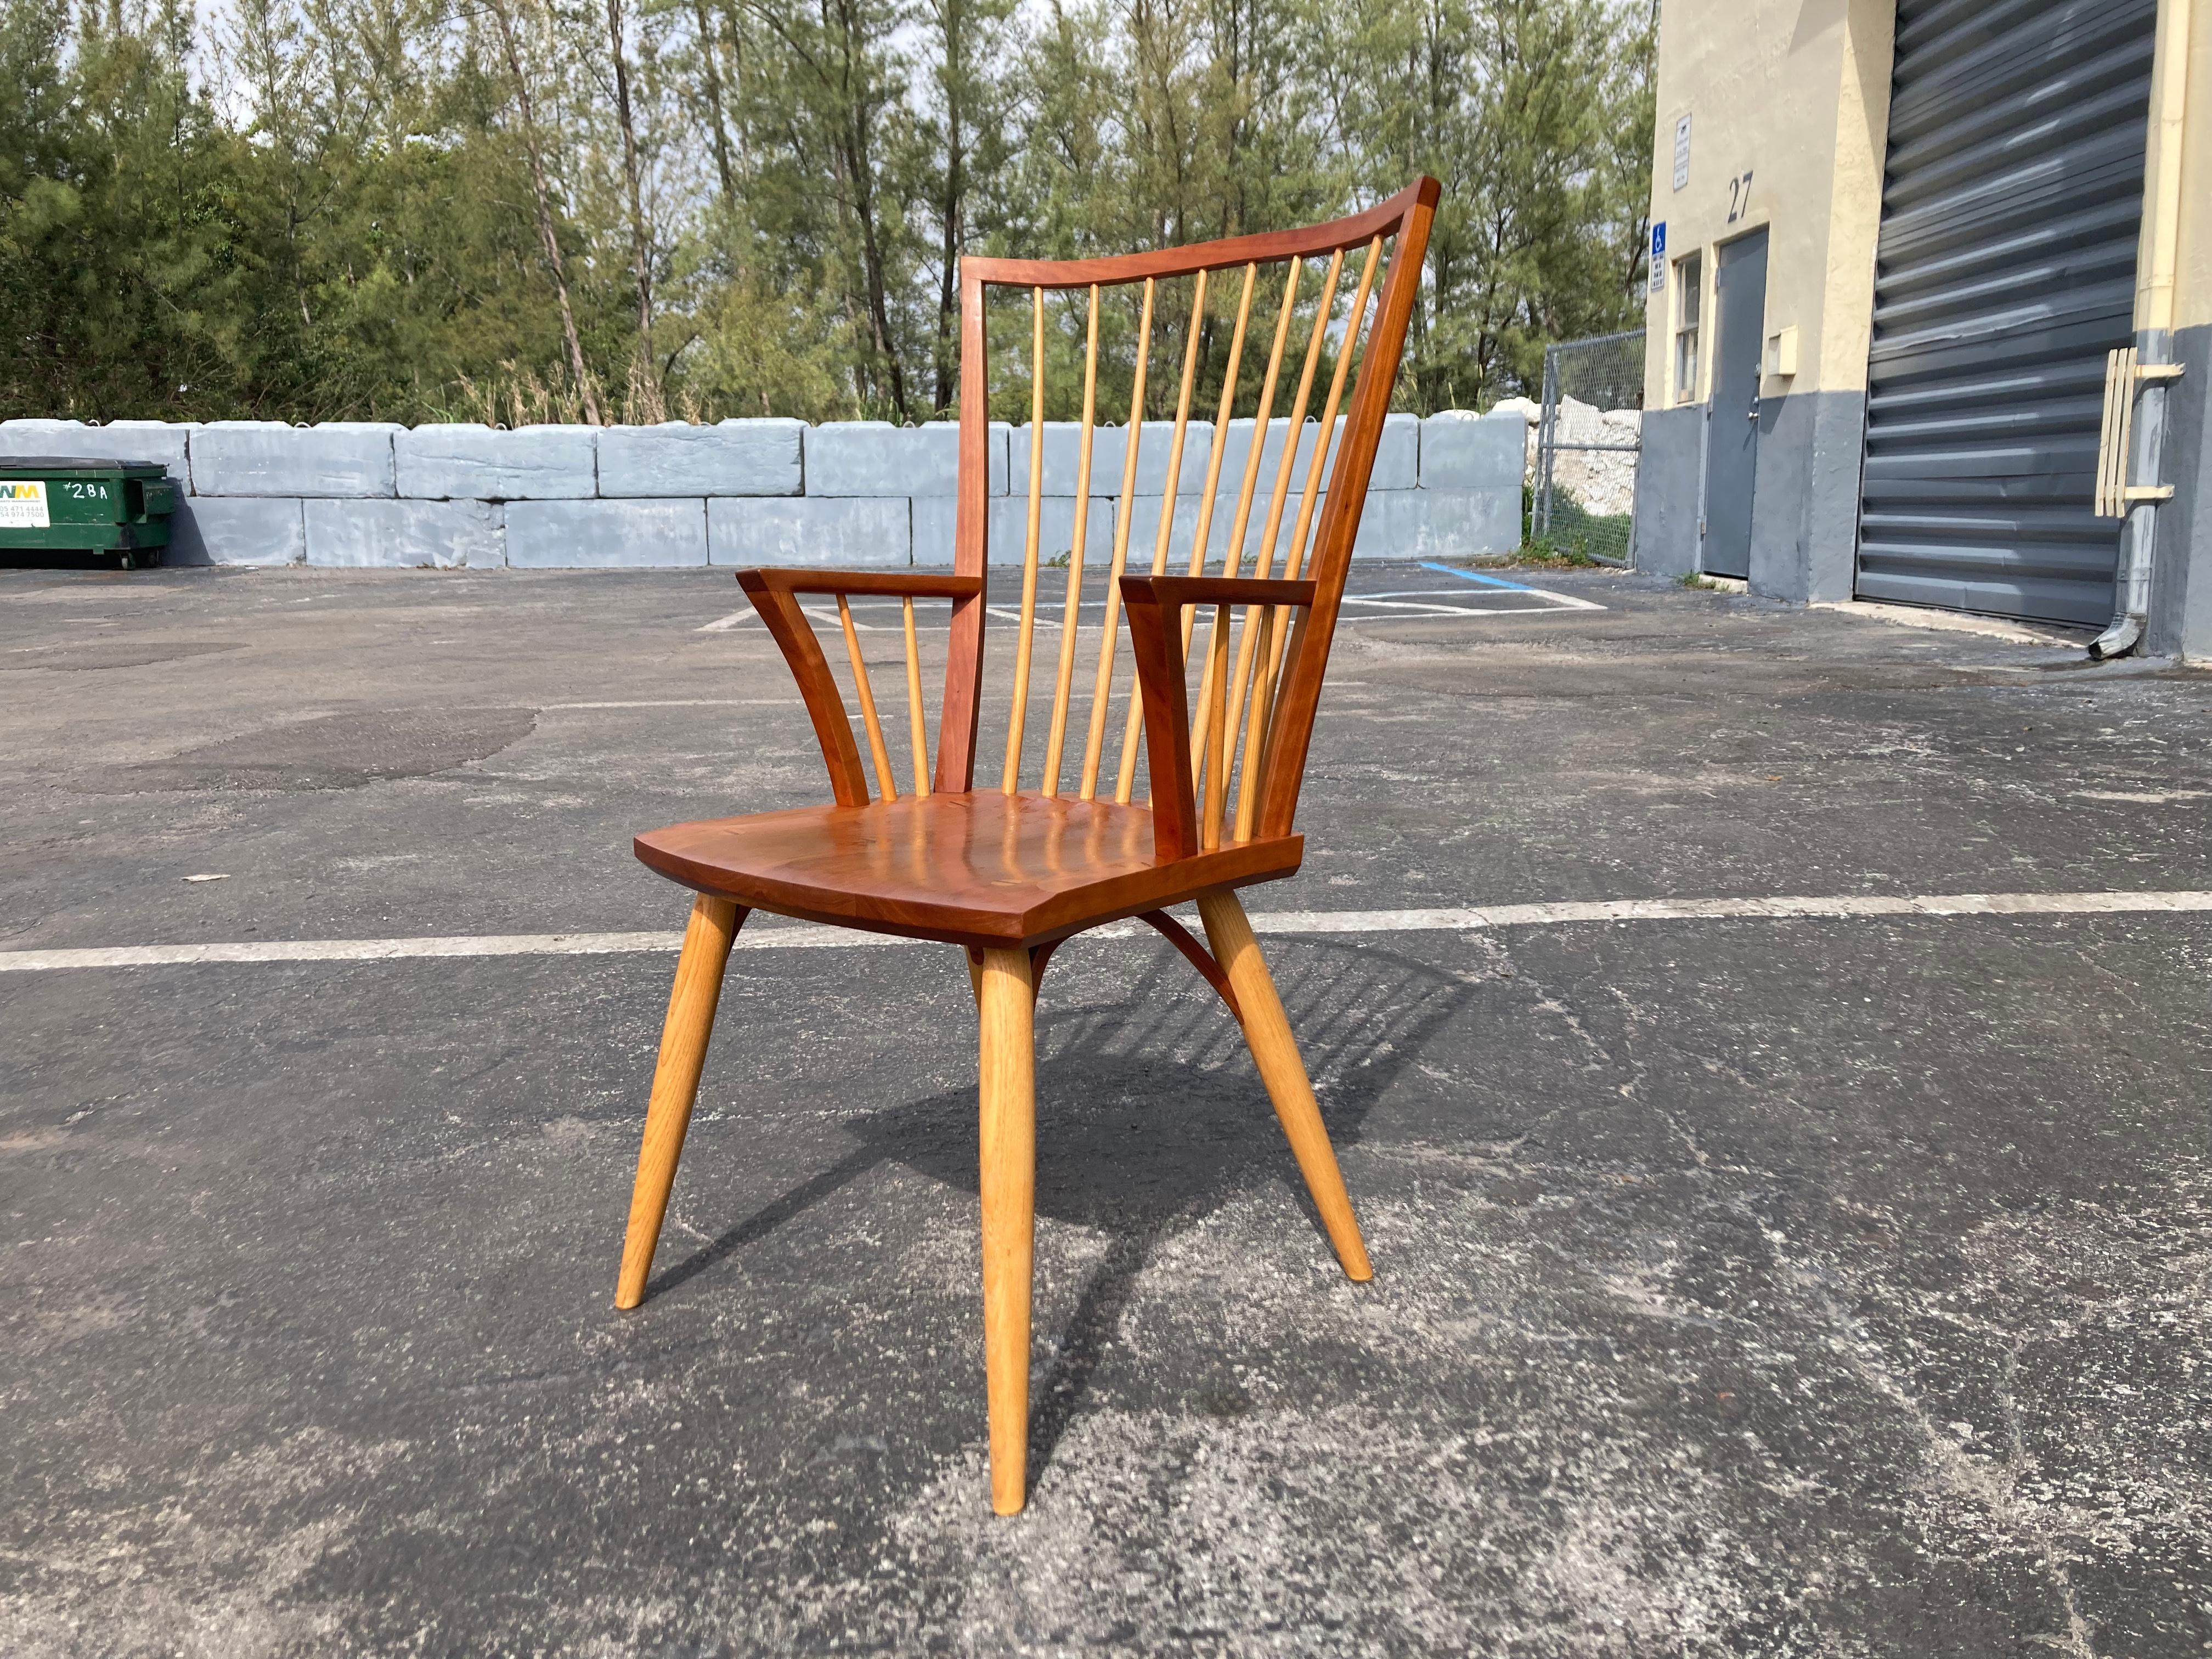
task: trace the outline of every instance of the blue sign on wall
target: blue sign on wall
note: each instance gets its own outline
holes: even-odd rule
[[[1667,228],[1665,222],[1654,222],[1650,230],[1650,289],[1654,292],[1662,291],[1665,286]]]

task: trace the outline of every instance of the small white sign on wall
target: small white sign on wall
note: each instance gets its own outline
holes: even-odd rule
[[[1679,191],[1686,187],[1689,176],[1691,149],[1692,117],[1690,113],[1686,112],[1678,118],[1674,129],[1673,175],[1673,189]]]

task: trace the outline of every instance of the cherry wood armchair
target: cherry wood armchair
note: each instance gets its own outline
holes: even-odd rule
[[[749,569],[738,578],[795,674],[830,773],[834,805],[678,824],[636,837],[636,856],[695,894],[649,1102],[615,1304],[632,1309],[642,1299],[702,1071],[728,953],[750,909],[964,946],[979,1012],[982,1285],[993,1506],[1011,1514],[1025,1504],[1034,1188],[1033,1013],[1038,981],[1055,946],[1083,930],[1134,915],[1164,933],[1212,986],[1239,1021],[1342,1269],[1356,1281],[1372,1271],[1304,1066],[1236,889],[1295,873],[1304,848],[1292,823],[1341,593],[1400,360],[1439,186],[1427,178],[1364,213],[1310,228],[1127,256],[1066,262],[963,258],[955,572]],[[994,287],[1029,289],[1030,349],[1026,531],[1003,764],[994,784],[975,784],[985,667],[989,489],[985,293]],[[1037,786],[1023,788],[1042,536],[1048,294],[1087,300],[1073,531],[1048,723]],[[1139,286],[1132,387],[1104,613],[1079,757],[1071,728],[1095,434],[1102,289]],[[1152,329],[1163,285],[1188,283],[1181,368],[1149,575],[1127,574]],[[900,793],[850,601],[900,602],[912,787]],[[1249,366],[1244,360],[1255,291],[1279,298],[1224,541],[1214,546],[1217,495]],[[1178,494],[1196,382],[1232,317],[1202,489]],[[952,607],[933,766],[930,763],[915,604],[936,599]],[[872,796],[844,697],[814,633],[807,599],[834,599],[876,787]],[[1188,677],[1198,610],[1211,611],[1194,712]],[[1271,434],[1285,430],[1256,538],[1250,535]],[[1185,574],[1168,574],[1179,520],[1194,514]],[[1195,900],[1211,952],[1166,911]],[[1127,685],[1117,757],[1109,744],[1116,684]],[[1296,393],[1279,405],[1287,362],[1297,363]],[[1120,677],[1123,615],[1134,678]],[[1140,726],[1148,798],[1136,800]],[[1334,363],[1315,419],[1316,370]]]

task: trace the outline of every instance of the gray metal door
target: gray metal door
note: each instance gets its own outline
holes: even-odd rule
[[[1720,247],[1716,274],[1717,343],[1708,432],[1701,569],[1709,574],[1741,578],[1748,576],[1758,440],[1767,264],[1767,233],[1761,230]]]
[[[2112,617],[2118,527],[2092,514],[2106,352],[2130,343],[2156,0],[1900,0],[1876,287],[1856,590],[1859,596],[2060,622],[2102,624]]]

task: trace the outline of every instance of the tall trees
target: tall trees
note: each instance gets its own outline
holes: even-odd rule
[[[529,164],[535,221],[556,301],[568,369],[582,408],[592,425],[602,422],[592,376],[585,362],[575,320],[529,77],[518,40],[514,8],[518,0],[484,0],[499,40],[501,59],[511,83],[520,128]]]
[[[934,325],[930,342],[933,410],[952,409],[957,386],[957,257],[976,232],[990,222],[998,209],[992,189],[1006,166],[1008,128],[1016,111],[1016,89],[1004,74],[1013,0],[923,0],[929,82],[921,132],[928,148],[924,197],[935,220]]]
[[[608,54],[612,73],[614,107],[621,143],[633,273],[637,302],[638,326],[630,379],[632,399],[647,421],[658,421],[665,415],[653,339],[653,246],[645,216],[638,137],[631,94],[626,21],[623,0],[605,0]]]
[[[769,413],[928,419],[957,398],[957,262],[963,250],[1061,255],[1199,239],[1299,222],[1362,204],[1428,170],[1446,185],[1400,398],[1416,409],[1484,404],[1528,383],[1547,339],[1624,325],[1639,314],[1650,124],[1651,0],[221,0],[204,29],[188,0],[0,1],[0,321],[12,343],[0,372],[8,413],[630,418]],[[1133,356],[1133,313],[1108,307],[1103,407]],[[1069,350],[1082,326],[1077,303],[1054,310]]]
[[[1322,80],[1339,155],[1389,156],[1396,173],[1431,172],[1445,188],[1431,243],[1430,276],[1412,328],[1407,397],[1418,408],[1485,405],[1538,376],[1545,342],[1633,325],[1639,319],[1652,115],[1649,81],[1652,13],[1640,3],[1626,9],[1602,0],[1355,0],[1333,30]]]
[[[891,0],[738,0],[751,66],[741,105],[746,147],[757,161],[750,183],[756,229],[778,263],[824,292],[844,325],[856,406],[903,420],[915,416],[908,386],[915,353],[907,314],[912,304],[915,112],[908,88],[912,67],[896,43],[907,14]]]

